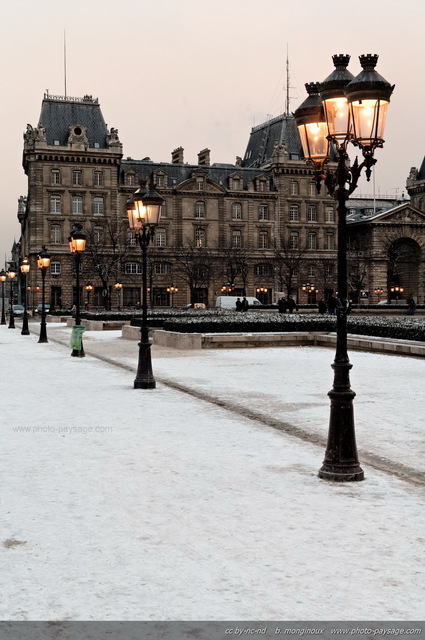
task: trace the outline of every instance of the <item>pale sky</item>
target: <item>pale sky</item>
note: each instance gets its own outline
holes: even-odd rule
[[[18,196],[26,194],[26,177],[22,168],[23,133],[27,123],[37,126],[44,92],[64,96],[64,30],[67,44],[67,95],[77,97],[89,94],[98,97],[106,123],[118,129],[125,156],[141,159],[148,156],[155,161],[171,161],[171,151],[181,145],[185,150],[185,162],[197,163],[197,153],[205,147],[211,148],[211,162],[233,163],[237,155],[243,156],[252,127],[284,112],[287,47],[289,52],[291,112],[306,98],[304,83],[323,80],[333,69],[331,56],[336,53],[351,54],[350,70],[355,76],[360,70],[358,55],[365,53],[379,53],[378,72],[396,86],[389,109],[384,148],[376,152],[375,194],[401,196],[411,167],[419,167],[425,154],[425,141],[420,119],[425,101],[425,84],[423,79],[425,6],[424,0],[370,0],[367,4],[345,3],[337,0],[208,0],[0,0],[0,75],[2,86],[2,134],[0,212],[1,219],[0,252],[8,254],[14,238],[19,239],[19,228],[16,216]],[[373,193],[372,183],[363,182],[356,195]],[[351,146],[350,156],[353,160],[357,151]]]

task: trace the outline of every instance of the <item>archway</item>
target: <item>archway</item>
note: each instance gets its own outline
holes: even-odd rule
[[[391,243],[388,249],[388,278],[387,283],[388,293],[390,300],[405,299],[411,294],[418,301],[419,287],[419,270],[421,259],[421,249],[419,245],[415,240],[408,238],[400,238]]]

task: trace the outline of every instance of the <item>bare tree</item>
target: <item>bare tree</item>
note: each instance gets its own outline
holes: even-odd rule
[[[275,266],[275,272],[278,282],[280,291],[286,291],[287,296],[290,296],[293,291],[295,282],[302,269],[303,264],[305,260],[305,255],[307,248],[306,244],[301,246],[289,236],[284,236],[281,241],[280,246],[275,245],[273,249]]]
[[[336,281],[336,259],[322,258],[321,260],[320,258],[313,261],[314,266],[316,274],[316,282],[317,288],[322,290],[325,294],[327,291],[331,291],[335,289]]]
[[[230,243],[217,247],[218,260],[225,282],[236,283],[239,278],[242,282],[244,293],[247,291],[247,283],[249,272],[249,262],[250,254],[247,249],[240,247],[233,247]]]
[[[361,291],[364,290],[367,282],[371,264],[371,259],[369,250],[367,249],[363,251],[349,250],[347,253],[347,283],[349,288],[354,294],[356,302],[360,302],[361,295]]]
[[[123,219],[113,218],[106,218],[99,220],[99,224],[92,224],[87,230],[86,266],[89,272],[100,279],[103,289],[103,302],[105,309],[111,310],[111,284],[120,279],[120,275],[123,262],[130,252],[130,244],[128,238],[128,228]]]
[[[175,267],[181,277],[188,285],[190,292],[190,301],[192,304],[196,302],[196,292],[198,289],[209,288],[213,279],[217,263],[217,254],[206,247],[197,247],[192,243],[188,243],[184,246],[175,252]]]

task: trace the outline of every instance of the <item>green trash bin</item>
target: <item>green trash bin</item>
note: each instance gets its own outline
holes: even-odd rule
[[[82,337],[86,327],[79,325],[74,325],[72,328],[71,336],[69,345],[73,350],[80,351],[82,350]]]

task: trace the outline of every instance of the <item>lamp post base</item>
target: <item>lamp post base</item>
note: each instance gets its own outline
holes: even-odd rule
[[[144,379],[136,378],[134,381],[134,389],[151,389],[156,388],[156,382],[154,378],[148,379],[149,378]]]
[[[156,382],[152,371],[151,352],[151,345],[149,339],[149,330],[147,326],[142,326],[141,331],[141,340],[139,344],[139,352],[138,367],[136,377],[134,381],[134,389],[152,389],[156,387]]]
[[[28,316],[26,315],[24,315],[23,319],[23,323],[21,333],[21,335],[30,335],[30,333],[28,325]]]
[[[342,363],[335,363],[331,366],[335,372],[334,388],[328,394],[331,404],[328,439],[324,462],[318,474],[320,478],[340,482],[360,481],[364,479],[364,473],[359,464],[356,445],[355,434],[353,403],[356,394],[349,386],[349,371],[352,365],[348,362]]]

